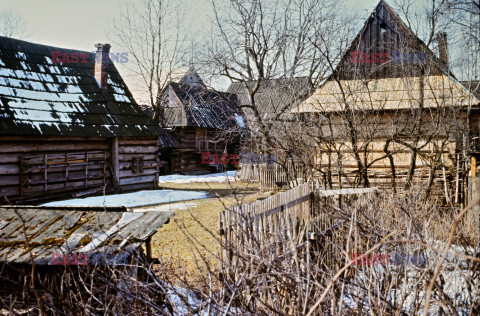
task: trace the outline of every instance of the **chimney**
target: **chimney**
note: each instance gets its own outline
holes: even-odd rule
[[[438,33],[436,38],[438,51],[438,57],[443,66],[447,67],[449,66],[448,49],[447,37],[447,33],[443,32],[439,32],[441,33]]]
[[[107,71],[108,67],[110,46],[109,44],[99,44],[94,45],[97,49],[95,59],[95,71],[94,69],[95,78],[101,89],[105,92],[107,91],[108,81],[108,75]]]

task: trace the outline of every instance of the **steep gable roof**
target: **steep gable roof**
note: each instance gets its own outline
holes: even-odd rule
[[[133,136],[154,136],[161,135],[165,132],[144,113],[136,103],[114,64],[110,62],[108,66],[108,94],[103,93],[94,78],[94,57],[89,53],[37,44],[0,36],[0,135],[35,135],[92,137]],[[52,51],[60,51],[69,55],[75,54],[88,54],[87,62],[67,63],[53,63],[52,58]]]
[[[178,82],[170,82],[164,90],[159,98],[162,107],[164,120],[167,127],[199,127],[226,130],[237,127],[242,127],[243,117],[242,112],[235,108],[236,100],[233,94],[215,91],[198,84],[198,82],[180,83],[189,81],[181,80]]]
[[[341,80],[360,79],[371,79],[427,75],[438,75],[447,74],[447,70],[437,57],[415,33],[411,30],[385,1],[381,0],[366,21],[364,25],[347,50],[329,79],[337,78]]]
[[[262,81],[258,90],[255,95],[256,105],[258,111],[263,120],[269,120],[286,119],[290,118],[290,110],[311,94],[312,90],[309,78],[305,77],[298,77],[289,79],[272,79]],[[252,89],[256,82],[235,82],[230,85],[227,92],[237,95],[237,101],[240,106],[245,105],[251,105],[248,94],[247,88]],[[248,120],[255,122],[256,118],[252,110],[248,108],[244,108],[244,112]]]
[[[377,6],[365,23],[362,29],[349,47],[333,73],[314,93],[297,107],[292,110],[293,113],[343,111],[347,104],[354,109],[384,110],[405,109],[421,106],[430,107],[478,105],[480,102],[472,93],[462,86],[426,45],[405,24],[387,3],[382,0]]]

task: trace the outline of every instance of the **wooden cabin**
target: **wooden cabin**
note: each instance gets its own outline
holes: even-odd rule
[[[447,202],[459,203],[465,200],[466,170],[470,167],[469,154],[474,140],[480,135],[479,114],[479,98],[457,80],[448,67],[448,52],[445,33],[437,35],[438,56],[433,53],[406,25],[385,1],[380,1],[328,79],[307,99],[291,111],[297,114],[305,121],[311,120],[320,126],[319,132],[326,141],[317,144],[320,175],[327,187],[371,185],[396,189],[417,185],[443,196]]]
[[[166,132],[141,111],[109,56],[110,44],[97,44],[97,57],[89,53],[37,44],[0,36],[0,198],[5,203],[30,203],[52,198],[57,198],[102,192],[123,191],[153,188],[157,187],[158,163],[158,143],[168,146],[171,141]]]
[[[171,167],[171,172],[187,174],[202,174],[234,167],[236,161],[233,157],[238,157],[239,151],[240,136],[245,126],[244,119],[242,112],[236,108],[236,100],[233,94],[219,92],[206,88],[202,80],[196,71],[192,67],[179,82],[170,82],[159,96],[159,117],[164,127],[174,135],[178,143],[178,147],[173,150],[170,157]],[[227,158],[221,161],[222,155]]]

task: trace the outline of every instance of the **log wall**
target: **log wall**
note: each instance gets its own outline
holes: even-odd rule
[[[202,152],[209,152],[213,154],[223,154],[227,146],[225,141],[217,139],[219,135],[214,130],[196,127],[183,127],[175,129],[175,134],[180,144],[179,148],[173,152],[171,164],[173,173],[194,174],[201,174],[214,172],[216,170],[214,166],[207,164],[202,164]]]
[[[119,138],[118,143],[118,181],[113,181],[112,139],[104,138],[53,137],[0,136],[0,195],[1,203],[36,203],[48,199],[76,196],[103,192],[124,191],[139,189],[155,188],[158,174],[158,150],[156,137],[146,138]],[[141,166],[136,171],[132,170],[132,163],[134,157],[141,161]]]
[[[136,190],[141,189],[152,189],[158,187],[159,166],[158,145],[158,137],[143,137],[141,138],[119,138],[118,143],[119,184],[122,191]],[[134,159],[141,159],[141,170],[134,170]]]
[[[59,197],[81,191],[89,191],[109,186],[111,172],[109,168],[110,156],[110,144],[107,138],[37,137],[15,136],[0,136],[0,196],[3,200],[7,199],[12,203],[18,203],[22,201],[38,201],[50,197]]]

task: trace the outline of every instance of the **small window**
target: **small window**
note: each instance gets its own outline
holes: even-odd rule
[[[142,156],[132,157],[132,172],[135,174],[143,173],[144,164]]]

